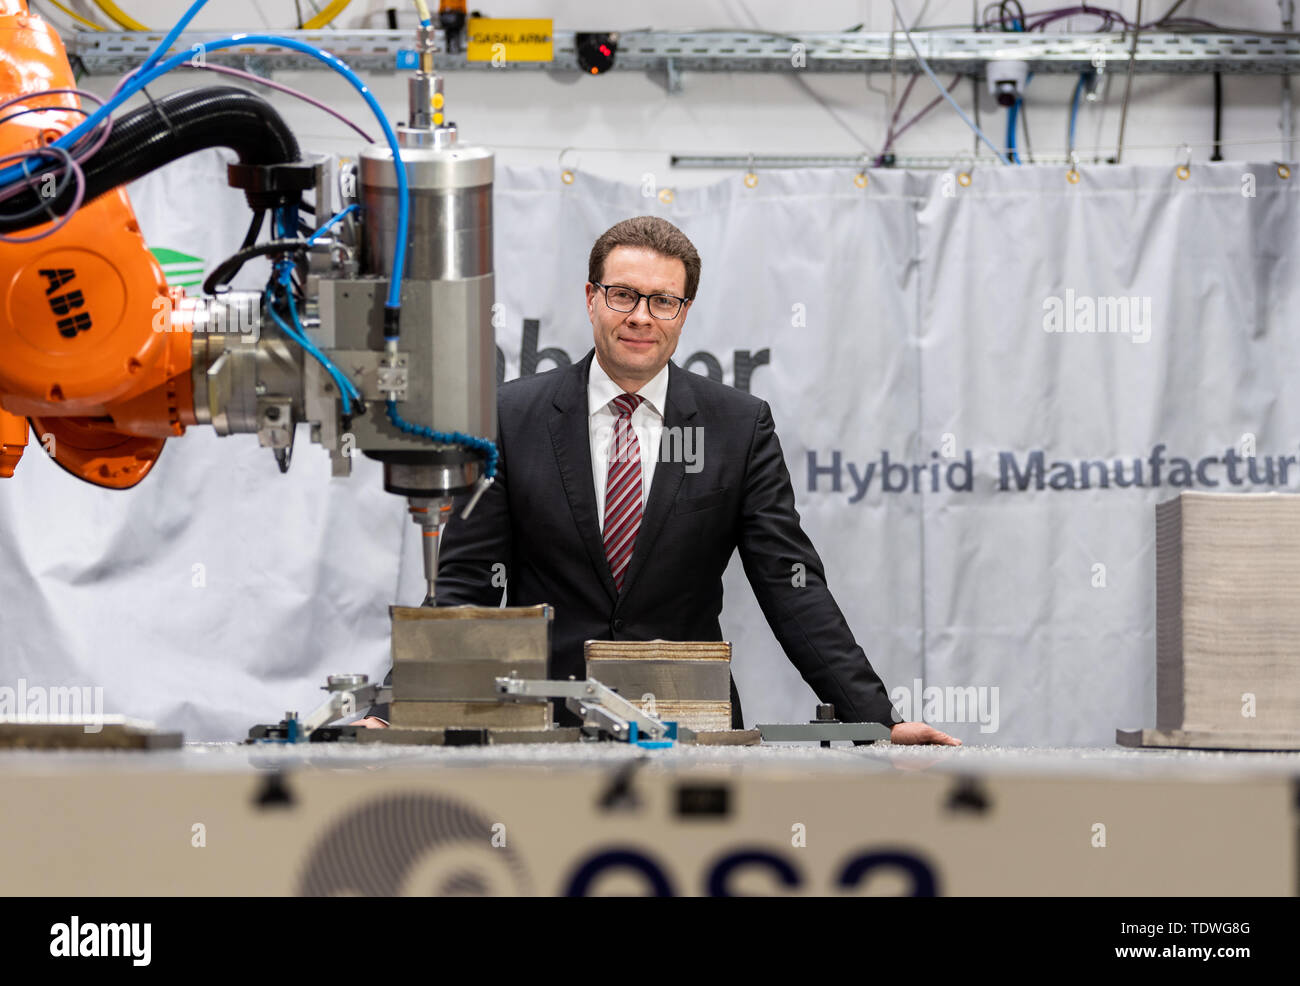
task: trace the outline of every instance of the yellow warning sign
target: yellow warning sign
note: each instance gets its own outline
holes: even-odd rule
[[[467,60],[473,62],[491,62],[498,65],[513,61],[548,62],[553,61],[553,21],[549,19],[518,19],[470,18],[467,25]]]

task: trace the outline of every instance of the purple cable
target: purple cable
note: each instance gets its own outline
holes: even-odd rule
[[[59,163],[49,174],[59,174],[70,165],[76,180],[76,194],[71,208],[58,219],[49,230],[27,237],[12,237],[0,235],[0,242],[19,243],[31,242],[48,236],[64,226],[83,204],[86,187],[84,171],[81,166],[103,147],[111,134],[113,119],[109,114],[100,128],[80,140],[69,156],[67,164]],[[295,97],[323,111],[344,123],[370,144],[376,140],[352,120],[323,102],[299,90],[231,67],[190,62],[187,67],[211,71],[239,78]],[[91,99],[101,105],[106,101],[94,93],[74,88],[53,88],[34,93],[25,93],[0,103],[0,112],[13,105],[36,96],[69,94]],[[0,203],[34,187],[32,176],[28,176],[25,185],[16,183],[11,188],[0,191]],[[12,115],[8,119],[32,112],[61,110],[86,113],[81,107],[33,107]],[[1,157],[0,162],[25,161],[32,156],[44,153],[43,149]],[[131,77],[129,72],[118,83],[109,98],[115,97]]]
[[[82,205],[86,186],[84,173],[79,163],[69,154],[68,159],[76,184],[76,190],[73,203],[67,212],[59,216],[47,230],[27,236],[11,236],[0,234],[0,243],[20,244],[33,242],[46,238],[59,230],[68,223]],[[14,161],[24,161],[34,154],[39,155],[53,152],[47,148],[42,148],[33,152],[21,151],[0,158],[0,168]]]
[[[889,152],[894,142],[899,136],[916,123],[925,115],[937,106],[943,100],[944,96],[938,96],[920,110],[900,128],[891,134],[874,163],[878,167],[883,164],[884,155]],[[950,94],[956,87],[963,77],[962,73],[958,74],[947,88]]]
[[[202,69],[236,77],[279,91],[302,100],[331,115],[351,128],[369,143],[374,143],[375,139],[358,125],[338,111],[309,95],[293,88],[232,67],[212,64],[198,64],[191,62],[186,66],[195,69]]]
[[[1109,28],[1114,21],[1119,21],[1127,32],[1133,26],[1120,12],[1103,8],[1091,7],[1076,7],[1072,8],[1064,8],[1054,11],[1039,12],[1038,19],[1026,24],[1025,31],[1040,29],[1054,21],[1071,17],[1089,15],[1105,18],[1105,22],[1099,30],[1104,31]]]
[[[887,131],[885,145],[882,149],[882,153],[887,150],[892,141],[894,134],[894,129],[898,122],[902,112],[919,75],[913,73],[899,100],[892,116]]]
[[[38,96],[68,94],[90,99],[102,105],[104,100],[95,93],[74,88],[54,88],[36,92],[20,94],[0,103],[0,112],[16,104]],[[112,121],[109,116],[100,129],[82,139],[78,144],[84,144],[94,140],[94,144],[83,150],[73,149],[72,158],[78,165],[82,164],[103,146],[111,129]],[[33,112],[86,112],[82,107],[54,106],[50,107],[32,107],[11,115],[7,119]],[[0,192],[0,202],[4,202],[33,185],[30,176],[25,186],[17,184]],[[58,174],[67,166],[60,160],[51,173]],[[39,154],[38,150],[29,153]]]
[[[68,94],[75,95],[81,98],[88,98],[102,105],[104,100],[96,94],[92,92],[75,88],[52,88],[43,90],[19,94],[7,100],[0,104],[0,112],[15,104],[34,97],[59,94]],[[65,107],[40,107],[49,111],[66,110],[79,110],[81,107]]]
[[[1024,16],[1024,32],[1038,29],[1050,22],[1067,17],[1089,15],[1105,18],[1105,24],[1103,29],[1116,20],[1123,24],[1126,30],[1132,27],[1121,12],[1103,7],[1082,5],[1057,8],[1035,12]],[[984,26],[1002,26],[1020,19],[1018,16],[1005,14],[982,22]],[[1144,27],[1155,26],[1158,21]]]
[[[1122,25],[1125,31],[1131,30],[1136,26],[1127,20],[1122,12],[1114,9],[1083,4],[1081,5],[1044,10],[1025,15],[1024,32],[1042,29],[1047,25],[1061,19],[1077,16],[1093,16],[1104,18],[1104,23],[1099,31],[1109,30],[1113,23],[1117,22]],[[1209,28],[1217,28],[1221,26],[1202,19],[1190,18],[1175,18],[1173,22],[1181,24],[1193,24]],[[1018,19],[1015,15],[1004,15],[984,21],[984,26],[1005,25]],[[1136,25],[1137,29],[1144,31],[1159,27],[1164,21],[1164,17],[1146,24]]]

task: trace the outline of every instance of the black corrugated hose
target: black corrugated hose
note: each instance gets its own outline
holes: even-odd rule
[[[227,147],[237,154],[241,164],[264,165],[298,161],[299,144],[277,111],[265,99],[249,91],[229,86],[217,86],[172,93],[115,120],[108,141],[83,167],[86,178],[85,203],[192,152],[219,146]],[[11,233],[50,221],[45,212],[33,217],[16,218],[42,203],[34,189],[25,191],[4,203],[4,211],[0,213],[0,232]],[[68,182],[49,204],[58,215],[70,208],[76,191],[72,182]],[[36,177],[59,166],[56,161],[32,175]]]

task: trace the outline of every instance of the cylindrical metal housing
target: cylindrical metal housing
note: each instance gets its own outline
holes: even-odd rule
[[[449,146],[407,146],[402,149],[410,191],[411,209],[405,277],[412,279],[439,280],[477,277],[492,273],[492,189],[494,169],[494,155],[486,149],[453,143]],[[366,232],[363,272],[390,277],[398,214],[397,182],[388,145],[372,145],[360,155],[360,180]]]
[[[456,143],[454,127],[429,129],[399,128],[402,158],[410,187],[410,210],[399,347],[407,357],[410,385],[397,410],[406,421],[445,432],[457,431],[496,440],[496,355],[492,315],[494,296],[492,213],[494,158],[489,150]],[[387,422],[376,421],[379,442],[361,441],[363,452],[386,463],[385,488],[407,496],[436,497],[461,492],[478,477],[482,455],[460,448],[423,443],[391,430]],[[359,182],[365,234],[361,269],[366,276],[391,277],[398,216],[397,177],[388,145],[373,145],[360,154]]]

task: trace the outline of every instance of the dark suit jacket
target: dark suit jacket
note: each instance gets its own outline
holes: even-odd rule
[[[493,585],[493,565],[506,565],[507,605],[552,604],[554,613],[550,678],[583,677],[585,640],[721,640],[722,575],[737,548],[747,576],[768,623],[784,651],[821,701],[833,704],[839,720],[899,722],[883,684],[852,635],[826,584],[822,563],[800,524],[792,486],[767,403],[756,397],[669,364],[664,449],[669,429],[699,429],[703,454],[697,465],[660,456],[621,593],[615,590],[598,524],[589,439],[587,382],[593,350],[578,364],[504,383],[498,394],[499,475],[467,521],[460,517],[460,499],[442,536],[437,584],[437,605],[499,605],[502,589]],[[732,681],[733,727],[741,728],[740,704]]]

